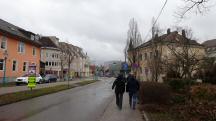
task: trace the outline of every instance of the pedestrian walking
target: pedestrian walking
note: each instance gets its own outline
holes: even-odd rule
[[[115,81],[114,82],[112,86],[112,90],[113,89],[115,88],[116,102],[116,104],[119,108],[121,111],[122,107],[123,95],[125,91],[125,79],[122,74],[119,74]]]
[[[126,92],[130,93],[129,94],[129,103],[131,108],[135,110],[136,106],[138,93],[140,86],[138,81],[134,76],[132,72],[127,78]]]

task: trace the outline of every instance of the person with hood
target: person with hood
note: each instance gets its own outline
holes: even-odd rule
[[[115,88],[116,102],[116,104],[119,108],[121,111],[122,107],[123,95],[125,91],[125,79],[122,74],[119,74],[115,81],[114,82],[112,86],[112,90],[113,89]]]
[[[130,93],[129,94],[129,103],[131,108],[135,110],[136,105],[137,101],[137,97],[140,86],[138,80],[137,81],[133,74],[132,72],[127,78],[126,92]]]

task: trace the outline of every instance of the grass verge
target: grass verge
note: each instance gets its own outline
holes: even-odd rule
[[[170,106],[165,105],[153,104],[143,104],[145,105],[140,105],[139,109],[140,109],[143,114],[144,117],[144,110],[149,120],[150,121],[179,121],[178,119],[171,114],[169,110],[170,110]]]
[[[169,113],[163,112],[153,112],[145,114],[147,115],[150,121],[178,121],[174,119]]]
[[[63,85],[59,85],[51,87],[44,88],[38,89],[29,90],[17,92],[1,95],[0,96],[0,106],[13,103],[24,100],[30,99],[32,98],[41,96],[49,94],[54,93],[65,90],[73,88],[78,86],[82,86],[96,82],[95,80],[87,80],[89,81],[85,81],[76,83],[69,85],[69,88],[67,84]]]
[[[4,83],[0,83],[0,87],[9,87],[16,86],[16,83],[14,82],[10,82],[3,84]]]

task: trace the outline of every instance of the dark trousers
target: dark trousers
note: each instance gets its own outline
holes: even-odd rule
[[[116,105],[121,109],[122,109],[122,105],[123,97],[123,93],[115,93],[116,95]]]
[[[137,101],[137,93],[129,92],[129,103],[131,108],[135,109],[135,108]]]

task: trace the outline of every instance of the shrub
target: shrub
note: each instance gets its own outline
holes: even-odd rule
[[[188,87],[195,84],[195,81],[187,79],[180,79],[174,78],[176,79],[170,79],[166,80],[166,81],[171,88],[175,91],[180,92],[178,91],[183,91],[184,90]]]
[[[208,58],[204,58],[202,62],[199,66],[200,66],[198,70],[195,75],[196,77],[202,79],[204,83],[207,83],[216,84],[216,73],[215,75],[216,71],[216,62],[215,64],[216,58],[214,57],[206,57]]]
[[[175,94],[173,96],[172,94],[172,99],[171,100],[173,104],[184,104],[186,101],[186,96],[185,95]]]
[[[167,84],[152,82],[141,82],[140,85],[140,100],[142,104],[147,104],[145,103],[154,104],[167,104],[169,101],[171,97],[170,89],[168,85]]]
[[[211,84],[207,85],[200,85],[191,87],[191,92],[190,90],[191,96],[191,98],[192,96],[194,100],[197,99],[199,101],[203,100],[210,101],[215,101],[216,99],[216,86],[214,85],[210,85]]]
[[[193,102],[192,103],[188,103],[184,105],[180,105],[172,107],[170,111],[176,118],[181,119],[180,121],[216,121],[216,115],[215,104],[210,103],[206,102],[208,103]]]

